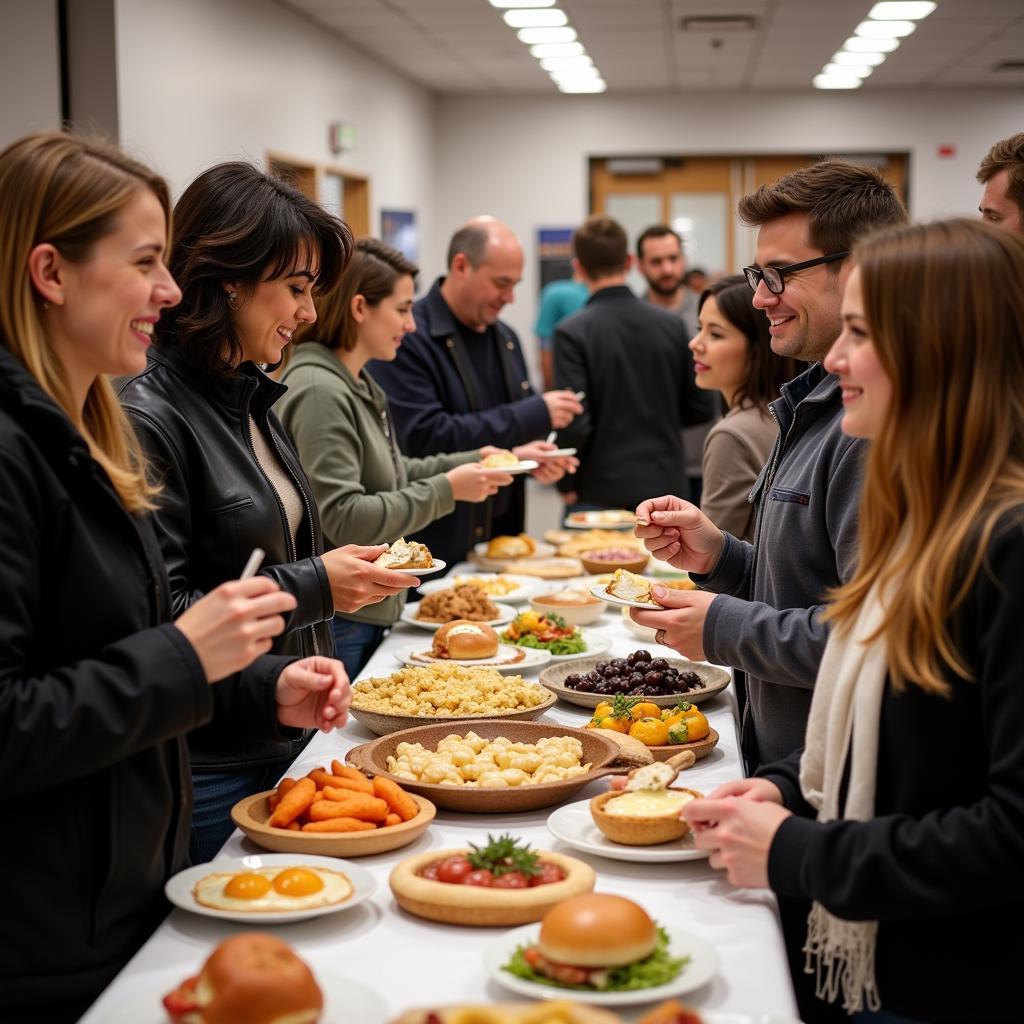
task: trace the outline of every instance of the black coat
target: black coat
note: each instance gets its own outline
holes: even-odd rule
[[[122,385],[122,400],[162,486],[155,523],[169,578],[175,615],[221,583],[238,577],[255,546],[266,551],[262,572],[298,599],[297,608],[286,617],[286,632],[274,641],[273,654],[302,657],[333,652],[328,624],[335,611],[328,578],[319,554],[323,550],[320,524],[308,482],[291,443],[270,407],[287,390],[250,363],[243,363],[232,377],[220,377],[190,368],[173,347],[152,348],[147,370]],[[200,730],[188,738],[195,767],[226,769],[269,762],[296,755],[306,739],[299,730],[286,730],[287,740],[270,741],[240,732],[232,736]],[[254,457],[249,432],[250,411],[265,436],[272,436],[278,453],[304,498],[306,512],[295,551],[283,508],[272,485]]]
[[[799,789],[799,754],[758,771],[779,786],[794,816],[782,822],[769,851],[769,877],[794,943],[804,941],[809,900],[817,899],[835,915],[852,920],[878,920],[876,975],[883,1010],[930,1022],[1017,1022],[1022,1018],[1018,972],[1024,953],[1024,757],[1024,657],[1020,640],[1024,615],[1024,527],[1018,524],[1001,530],[964,604],[951,616],[951,634],[975,676],[973,683],[949,676],[950,697],[930,696],[914,685],[898,693],[888,685],[882,701],[874,819],[817,824]]]
[[[191,794],[184,732],[211,720],[215,699],[192,647],[170,621],[170,595],[149,519],[128,514],[72,424],[7,349],[0,348],[0,601],[0,790],[4,823],[4,897],[0,911],[0,1015],[12,1020],[74,1020],[120,969],[166,912],[163,882],[187,863]]]
[[[584,412],[559,434],[559,444],[577,446],[581,466],[574,478],[567,478],[559,485],[562,490],[576,490],[580,502],[608,508],[635,508],[643,499],[686,490],[686,468],[681,436],[682,427],[709,421],[715,414],[715,393],[697,389],[686,329],[681,318],[637,298],[626,285],[603,288],[593,294],[584,308],[557,325],[553,345],[556,386],[586,393]]]
[[[546,404],[530,385],[516,332],[499,321],[496,326],[506,402],[487,408],[478,396],[479,383],[453,314],[440,293],[441,278],[412,308],[417,330],[405,336],[394,362],[372,361],[367,368],[387,394],[403,454],[420,457],[493,445],[509,448],[542,438],[551,428]],[[462,559],[475,543],[489,539],[497,532],[519,533],[523,528],[525,488],[522,478],[510,485],[513,506],[496,521],[492,514],[493,499],[480,503],[457,502],[454,512],[437,520],[414,536],[450,565]]]

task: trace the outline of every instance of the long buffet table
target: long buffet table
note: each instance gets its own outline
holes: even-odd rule
[[[556,850],[587,861],[597,870],[597,890],[634,898],[662,923],[689,931],[714,946],[722,961],[714,981],[681,998],[699,1009],[763,1015],[793,1020],[797,1017],[773,895],[765,891],[736,890],[704,860],[658,864],[634,864],[587,854],[555,840],[545,827],[550,808],[509,815],[475,815],[441,811],[427,832],[407,847],[354,861],[372,873],[378,886],[371,899],[349,910],[278,926],[276,930],[318,973],[344,976],[376,992],[392,1017],[413,1007],[523,999],[489,980],[482,965],[482,951],[502,930],[446,926],[418,919],[397,908],[387,880],[394,865],[413,853],[482,842],[488,832],[511,831],[536,847]],[[82,1019],[85,1024],[103,1024],[123,1020],[141,1024],[162,1022],[161,996],[178,982],[196,971],[214,946],[225,937],[249,929],[243,924],[216,920],[176,908]],[[722,737],[715,751],[681,776],[687,786],[709,793],[717,784],[741,776],[735,703],[731,689],[701,707]],[[353,720],[331,736],[317,735],[295,763],[292,774],[302,774],[375,737]],[[430,634],[403,623],[390,632],[361,675],[386,675],[396,670],[395,650]],[[622,623],[619,608],[609,608],[593,627],[613,638],[607,657],[621,657],[640,647],[670,653],[637,639]],[[588,721],[587,710],[560,702],[545,714],[545,720],[581,727]],[[328,996],[331,1024],[384,1024],[366,1010],[335,1013]],[[265,853],[237,831],[217,858]],[[571,799],[585,800],[605,790],[606,784],[597,781]],[[626,1020],[636,1020],[645,1008],[616,1008]],[[148,1002],[151,991],[153,1013],[146,1015],[133,1008]],[[523,672],[535,680],[539,668]]]

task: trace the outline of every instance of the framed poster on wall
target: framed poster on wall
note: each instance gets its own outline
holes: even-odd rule
[[[385,210],[381,209],[381,240],[396,249],[412,262],[418,262],[418,231],[416,223],[416,215],[414,211]]]

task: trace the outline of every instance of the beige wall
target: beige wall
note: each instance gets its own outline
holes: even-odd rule
[[[29,132],[58,128],[60,123],[60,93],[59,52],[56,3],[45,0],[2,0],[0,41],[0,116],[0,147]]]

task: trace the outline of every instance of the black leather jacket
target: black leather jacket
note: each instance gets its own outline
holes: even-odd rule
[[[321,559],[322,533],[311,489],[292,446],[271,407],[287,390],[251,363],[243,363],[231,377],[220,377],[190,367],[172,346],[153,347],[146,371],[121,386],[121,399],[150,458],[155,475],[162,485],[156,524],[170,582],[175,615],[225,580],[237,578],[253,548],[260,547],[266,552],[262,573],[273,578],[299,602],[286,621],[286,632],[275,640],[273,653],[303,656],[333,653],[328,621],[335,615],[329,581]],[[194,767],[225,769],[259,764],[296,754],[307,737],[296,732],[294,740],[270,743],[239,734],[232,743],[201,729],[188,738]],[[255,457],[250,436],[250,412],[304,497],[306,513],[294,546],[280,499]]]

